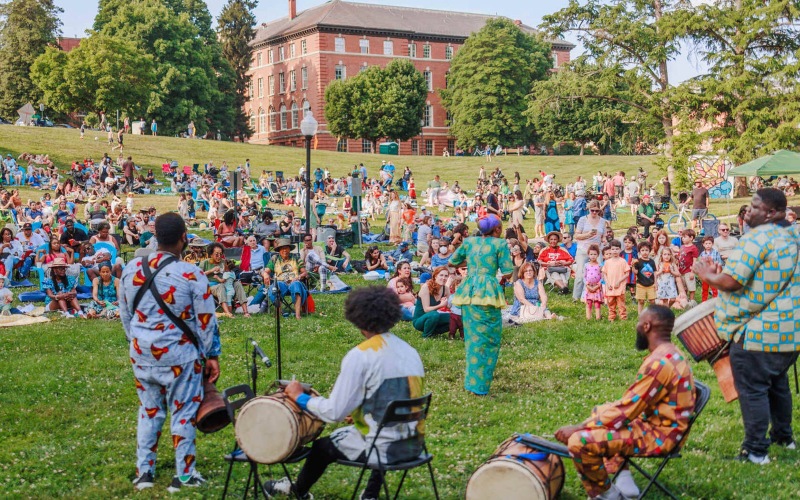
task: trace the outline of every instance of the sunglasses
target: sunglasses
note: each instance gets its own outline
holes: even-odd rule
[[[722,232],[728,232],[731,230],[727,228],[720,228],[719,231]]]
[[[600,211],[601,210],[597,210],[593,209],[589,211],[592,213],[599,213]]]

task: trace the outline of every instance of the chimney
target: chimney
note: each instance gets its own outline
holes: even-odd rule
[[[297,17],[297,13],[296,0],[288,0],[289,12],[289,19],[292,20]]]
[[[520,20],[516,20],[515,19],[514,24],[517,26],[521,27],[522,25],[522,21]]]

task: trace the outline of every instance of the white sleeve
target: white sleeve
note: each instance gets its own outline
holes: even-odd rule
[[[312,397],[307,404],[307,409],[327,423],[340,422],[364,401],[366,393],[364,382],[366,377],[363,359],[357,351],[350,351],[342,361],[340,373],[335,383],[329,398],[319,397]]]

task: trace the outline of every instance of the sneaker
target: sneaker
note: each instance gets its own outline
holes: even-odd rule
[[[774,441],[773,444],[775,444],[784,448],[788,450],[795,450],[797,449],[796,442],[793,440],[789,441]]]
[[[614,483],[617,487],[624,498],[629,499],[634,498],[638,498],[640,493],[639,489],[634,481],[630,470],[621,470],[618,474]]]
[[[140,491],[154,486],[154,478],[152,472],[145,472],[133,481],[133,484],[136,490]]]
[[[600,495],[594,497],[590,497],[590,500],[623,500],[624,498],[619,490],[616,485],[612,484],[610,489]]]
[[[291,486],[292,484],[288,477],[285,477],[277,481],[273,480],[267,481],[263,484],[263,491],[268,498],[278,495],[292,496]],[[313,495],[308,491],[304,496],[300,497],[303,500],[313,500]]]
[[[771,463],[768,455],[759,456],[742,449],[737,457],[734,457],[736,461],[753,463],[759,465],[765,465]]]
[[[198,487],[206,483],[206,481],[196,470],[193,474],[178,476],[174,476],[170,485],[167,489],[171,494],[180,491],[181,487]]]

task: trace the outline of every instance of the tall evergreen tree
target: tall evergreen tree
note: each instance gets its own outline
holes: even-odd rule
[[[35,104],[41,101],[42,93],[33,83],[30,76],[30,68],[38,56],[44,53],[48,46],[57,44],[61,23],[58,16],[63,11],[51,0],[13,0],[0,6],[0,116],[16,120],[16,110],[27,102]]]
[[[247,117],[244,113],[244,107],[247,97],[247,90],[252,77],[248,74],[252,58],[253,50],[250,44],[255,35],[256,19],[252,11],[257,5],[257,0],[229,0],[222,10],[218,19],[218,31],[223,57],[227,60],[236,76],[234,105],[236,112],[233,128],[234,134],[243,138],[247,138],[252,134]]]
[[[532,131],[523,114],[527,107],[527,98],[533,82],[545,78],[552,65],[550,44],[539,38],[524,32],[509,19],[490,19],[483,28],[469,37],[453,59],[447,89],[440,90],[445,108],[449,111],[452,117],[450,129],[461,147],[471,147],[486,144],[511,146],[530,142]]]

